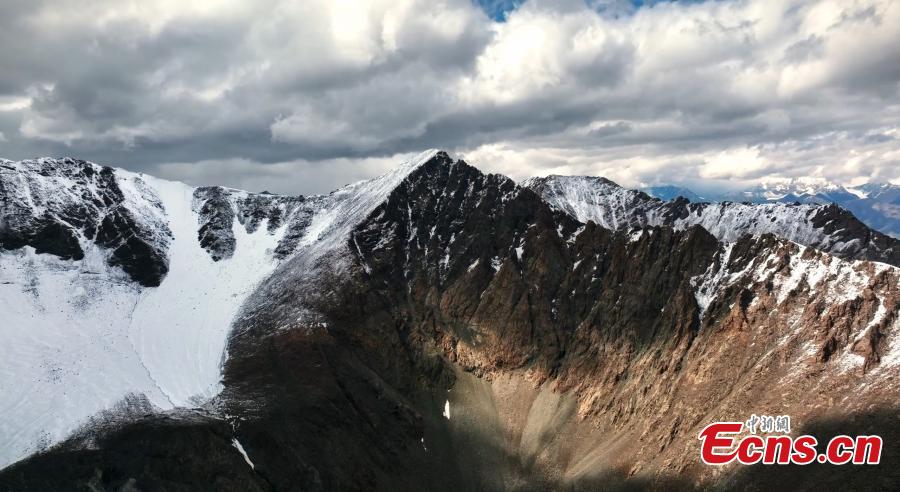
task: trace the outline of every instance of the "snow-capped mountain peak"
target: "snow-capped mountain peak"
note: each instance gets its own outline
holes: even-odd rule
[[[390,193],[408,176],[423,165],[434,158],[439,157],[448,163],[452,161],[447,154],[436,149],[431,149],[417,155],[394,169],[376,178],[351,184],[317,199],[316,211],[311,218],[306,234],[300,240],[300,246],[315,246],[318,252],[332,249],[347,238],[351,229],[362,220],[387,198]]]
[[[568,176],[552,175],[547,177],[531,178],[522,182],[522,186],[537,192],[552,208],[565,212],[582,222],[592,221],[608,229],[617,229],[628,226],[653,225],[660,221],[630,213],[641,209],[648,210],[645,205],[658,203],[659,201],[642,192],[626,189],[603,177],[583,176]]]
[[[770,200],[778,200],[789,194],[798,196],[809,195],[813,195],[837,191],[842,189],[842,187],[824,178],[812,177],[796,177],[798,178],[776,179],[771,179],[761,182],[758,189]]]

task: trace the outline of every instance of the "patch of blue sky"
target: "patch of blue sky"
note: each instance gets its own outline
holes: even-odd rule
[[[525,0],[474,0],[488,15],[492,19],[499,22],[505,21],[509,13],[513,12],[523,4]]]
[[[614,16],[631,14],[643,7],[649,7],[663,3],[699,3],[712,0],[584,0],[586,4],[594,10],[600,13]],[[526,2],[526,0],[472,0],[484,10],[490,18],[498,22],[505,22],[508,16]]]

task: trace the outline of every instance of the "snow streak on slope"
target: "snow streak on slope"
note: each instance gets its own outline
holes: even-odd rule
[[[140,210],[148,199],[148,189],[162,204],[160,217],[172,232],[169,248],[169,270],[159,287],[142,288],[118,268],[107,264],[108,253],[89,240],[79,239],[86,256],[81,261],[70,261],[46,254],[35,254],[32,247],[0,252],[0,310],[4,317],[0,332],[6,348],[0,366],[0,468],[64,438],[90,416],[117,403],[130,393],[144,394],[153,405],[162,409],[193,405],[218,393],[224,345],[233,317],[254,286],[276,267],[271,253],[284,229],[269,234],[264,226],[249,234],[236,220],[232,226],[238,245],[233,258],[215,263],[197,241],[198,216],[192,208],[193,188],[185,185],[117,171],[115,175],[129,208]]]
[[[824,253],[812,251],[802,245],[781,240],[768,254],[756,257],[740,268],[729,268],[736,243],[723,243],[715,261],[705,273],[691,279],[701,318],[712,302],[729,287],[739,282],[754,284],[767,284],[778,305],[783,303],[799,290],[813,292],[831,304],[841,304],[858,298],[869,288],[873,278],[888,272],[896,276],[900,271],[897,267],[881,263],[845,260]],[[785,256],[789,257],[788,264],[782,263]]]
[[[386,174],[371,180],[358,182],[344,187],[322,198],[304,237],[300,240],[300,246],[308,252],[305,256],[314,257],[343,245],[348,237],[351,230],[371,213],[413,171],[433,158],[438,151],[432,149],[422,153]]]
[[[695,225],[700,225],[719,239],[725,241],[733,241],[748,233],[759,234],[771,233],[802,244],[819,244],[821,248],[840,252],[844,247],[835,242],[823,231],[814,227],[808,219],[816,212],[818,207],[814,205],[792,205],[779,203],[750,205],[738,203],[716,203],[706,205],[703,209],[693,210],[685,217],[676,219],[673,224],[676,228],[682,229]]]
[[[567,213],[581,222],[593,221],[606,229],[617,229],[632,226],[647,226],[660,225],[664,222],[659,210],[645,206],[654,200],[643,193],[623,188],[605,178],[580,176],[551,176],[547,178],[532,178],[523,182],[522,186],[536,190],[552,208]]]
[[[349,255],[348,245],[351,231],[368,216],[414,171],[437,155],[439,151],[432,149],[421,153],[388,173],[377,178],[348,185],[327,195],[309,198],[305,205],[311,208],[312,217],[291,258],[280,265],[247,300],[240,318],[235,327],[239,332],[252,327],[257,316],[263,315],[293,322],[304,321],[311,326],[315,325],[318,315],[304,300],[322,294],[321,285],[317,281],[326,271],[328,275],[341,275],[349,265],[348,259]],[[290,292],[290,302],[282,302],[280,295]]]
[[[867,379],[852,383],[868,391],[882,385],[892,385],[898,374],[896,369],[900,344],[900,268],[885,264],[865,261],[849,261],[784,240],[748,238],[765,248],[747,257],[734,252],[748,246],[748,239],[724,245],[719,251],[717,260],[706,272],[691,279],[702,323],[717,322],[726,329],[749,330],[758,334],[773,330],[778,334],[777,343],[767,351],[763,359],[777,354],[789,368],[788,377],[799,378],[828,369],[832,374],[854,377],[871,374]],[[709,313],[714,306],[717,313],[710,318]],[[796,350],[788,359],[784,353]]]

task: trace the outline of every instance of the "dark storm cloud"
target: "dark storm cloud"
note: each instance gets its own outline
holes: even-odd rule
[[[851,5],[828,1],[667,3],[637,9],[631,2],[540,1],[487,3],[486,12],[470,0],[425,1],[189,2],[158,0],[149,2],[10,1],[0,7],[0,156],[11,158],[66,154],[190,181],[278,191],[324,191],[336,184],[371,176],[410,153],[434,146],[460,152],[482,167],[519,177],[550,172],[604,173],[628,185],[661,179],[751,179],[772,175],[814,175],[843,180],[867,178],[900,179],[898,161],[900,8],[885,0],[870,0]]]

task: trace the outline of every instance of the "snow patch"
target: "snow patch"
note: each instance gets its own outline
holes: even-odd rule
[[[729,272],[727,267],[734,245],[732,242],[724,245],[719,254],[717,263],[710,266],[704,274],[691,278],[691,284],[694,288],[694,294],[696,302],[700,309],[699,318],[702,318],[709,306],[724,286],[729,285],[738,276]]]
[[[247,453],[244,448],[241,444],[236,437],[232,439],[232,445],[242,456],[244,460],[251,468],[255,470],[255,465],[250,459]]]

